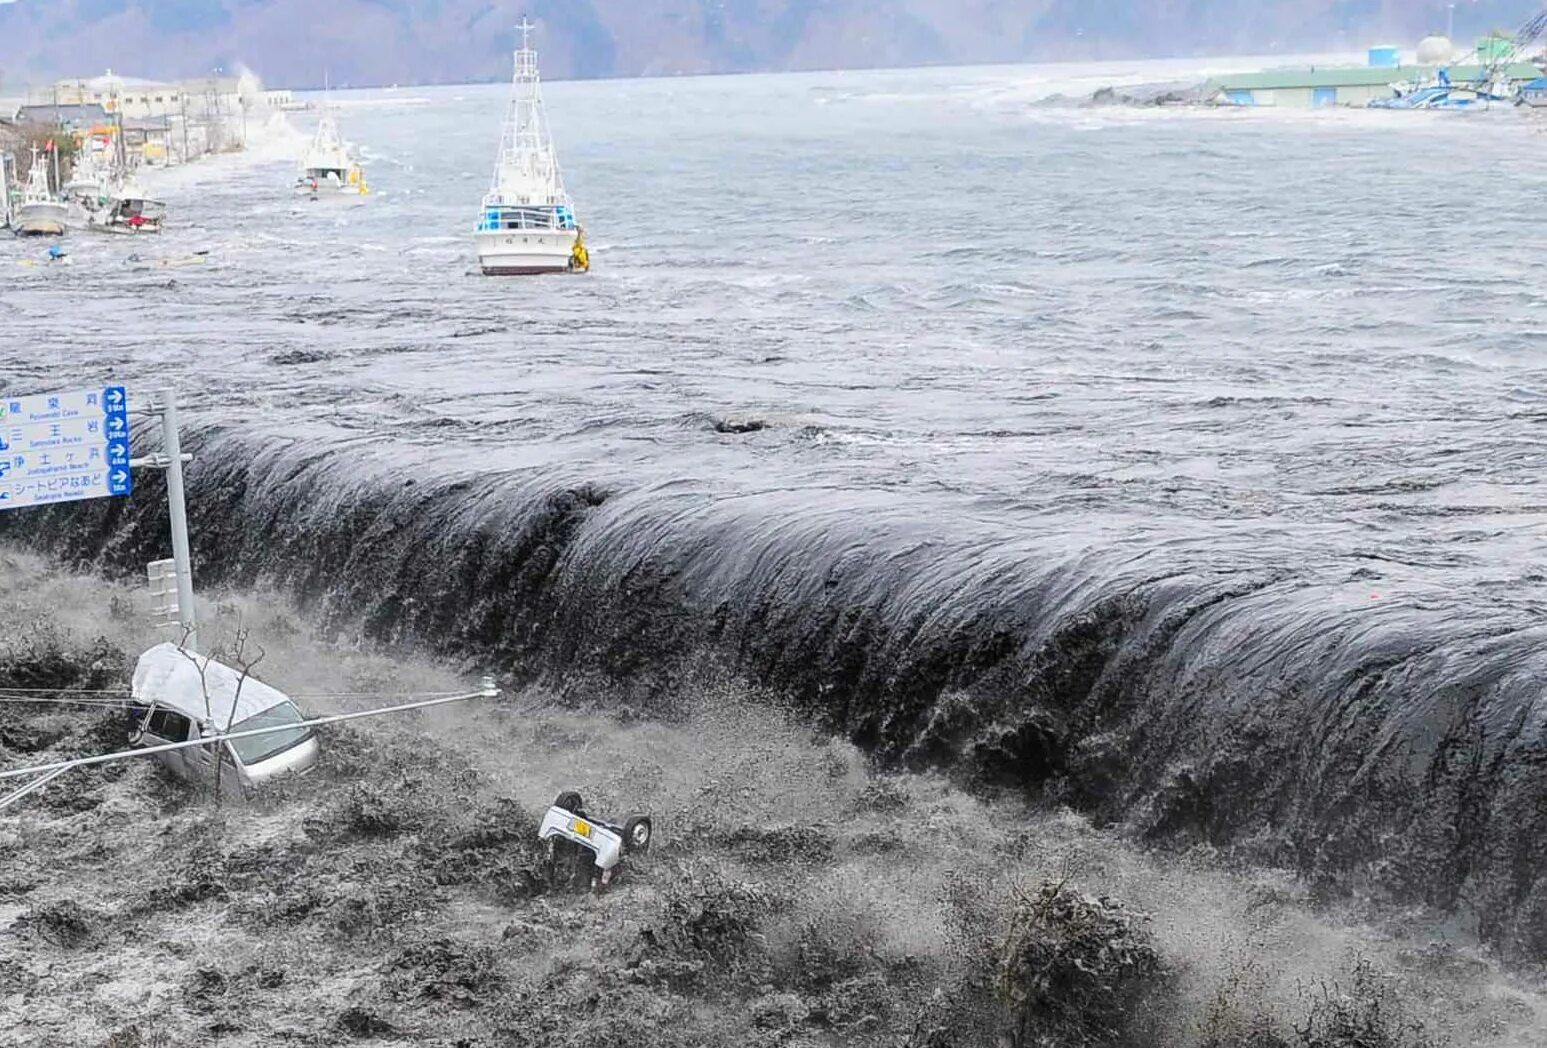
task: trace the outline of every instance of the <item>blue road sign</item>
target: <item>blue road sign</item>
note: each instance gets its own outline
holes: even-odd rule
[[[0,399],[0,510],[94,498],[127,496],[132,492],[127,395],[123,386],[110,386],[105,389]]]

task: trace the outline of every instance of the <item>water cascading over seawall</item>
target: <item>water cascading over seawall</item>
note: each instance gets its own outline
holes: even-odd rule
[[[1253,862],[1290,866],[1321,886],[1385,894],[1477,916],[1483,935],[1517,959],[1547,956],[1547,707],[1540,695],[1545,629],[1515,604],[1466,599],[1415,574],[1393,588],[1388,568],[1337,572],[1247,541],[1195,544],[1029,528],[1020,536],[964,516],[933,515],[885,491],[714,491],[700,484],[634,483],[622,471],[560,466],[483,472],[468,468],[402,471],[391,448],[372,441],[277,441],[253,428],[199,428],[186,438],[198,456],[187,477],[200,586],[278,586],[304,599],[325,618],[562,688],[573,680],[607,678],[668,705],[673,688],[691,686],[690,666],[706,659],[788,700],[896,766],[937,767],[1070,805],[1165,845],[1206,842]],[[148,474],[133,499],[0,518],[0,535],[112,571],[135,572],[165,553],[164,499]]]

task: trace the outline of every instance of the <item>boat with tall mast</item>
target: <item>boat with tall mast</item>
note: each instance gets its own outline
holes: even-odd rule
[[[126,177],[115,182],[107,194],[101,206],[87,213],[88,228],[107,233],[120,234],[144,234],[161,232],[166,214],[166,204],[148,196],[133,177]]]
[[[101,177],[103,184],[101,193],[94,203],[86,206],[86,227],[94,231],[124,235],[135,235],[161,232],[166,216],[166,205],[146,193],[133,173],[125,144],[121,106],[117,106],[115,114],[117,121],[112,158]]]
[[[67,202],[78,206],[88,213],[101,206],[106,199],[113,172],[110,164],[105,166],[92,149],[92,139],[88,136],[84,148],[77,153],[70,178],[63,187],[63,194]]]
[[[512,90],[491,186],[483,200],[482,211],[475,235],[480,265],[484,275],[519,275],[586,270],[590,266],[583,236],[560,173],[542,99],[536,52],[531,46],[532,25],[523,18],[520,48],[515,52]]]
[[[47,164],[39,160],[38,150],[34,147],[28,179],[14,214],[14,225],[17,235],[35,235],[58,236],[65,234],[69,206],[51,190]]]
[[[296,184],[296,191],[315,200],[324,194],[362,196],[369,193],[362,166],[350,156],[349,150],[341,135],[337,119],[328,103],[325,77],[324,99],[318,125],[301,163],[301,172]]]

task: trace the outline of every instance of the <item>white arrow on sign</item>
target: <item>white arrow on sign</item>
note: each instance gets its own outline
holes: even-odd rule
[[[20,508],[110,496],[116,493],[115,488],[124,486],[126,482],[110,477],[108,468],[98,470],[25,480],[0,482],[0,502],[8,508]],[[127,481],[126,471],[110,471],[122,474]]]
[[[110,413],[121,414],[127,402],[121,400],[115,405],[109,405],[106,401],[107,394],[121,391],[121,387],[112,387],[107,390],[90,390],[12,398],[0,398],[0,426],[63,421],[79,418],[100,418]]]
[[[121,385],[98,389],[0,399],[0,508],[8,509],[131,494],[133,481],[129,466],[128,396]]]
[[[69,421],[0,426],[0,451],[26,452],[88,444],[101,444],[107,432],[105,418],[77,418]]]

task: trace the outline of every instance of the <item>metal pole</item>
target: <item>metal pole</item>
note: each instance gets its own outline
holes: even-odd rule
[[[0,810],[7,808],[55,778],[65,773],[70,768],[59,768],[45,773],[26,785],[0,799]]]
[[[179,620],[185,634],[184,646],[186,650],[197,653],[198,645],[191,562],[182,467],[183,463],[178,428],[175,392],[169,389],[162,393],[163,448],[168,461],[166,466],[169,510],[178,599]]]

